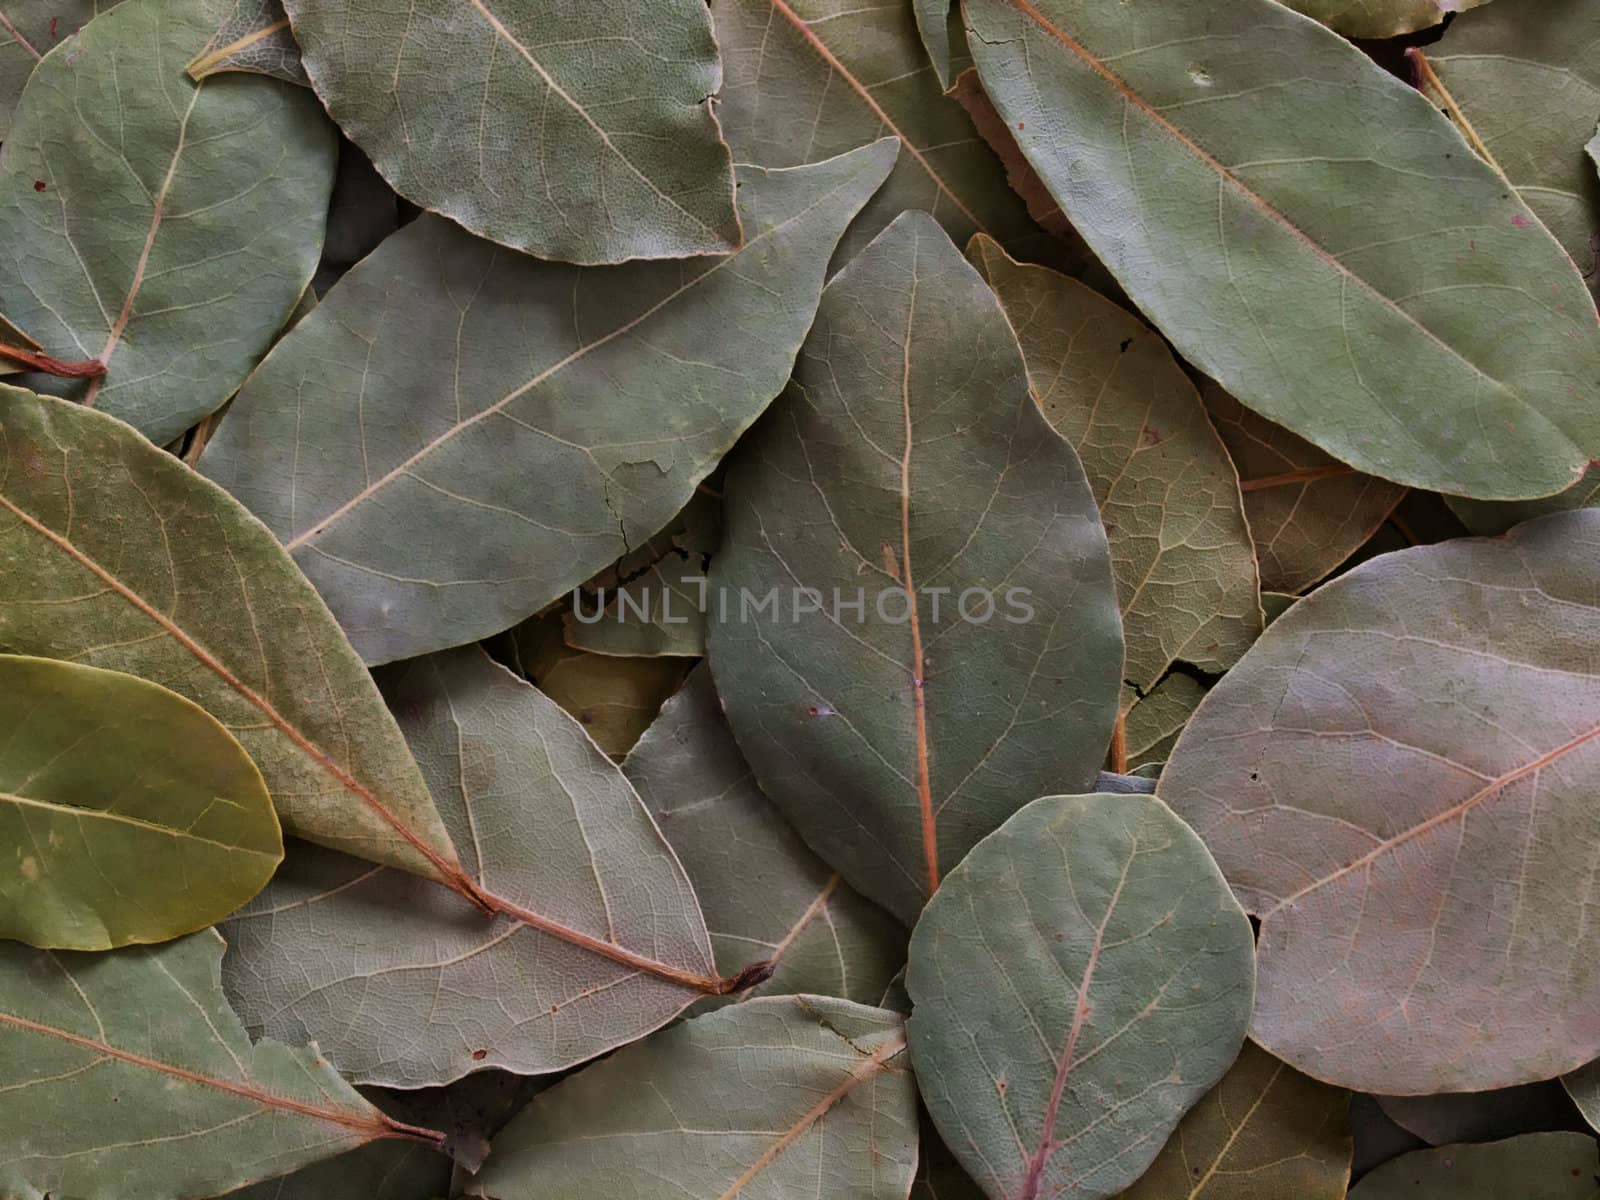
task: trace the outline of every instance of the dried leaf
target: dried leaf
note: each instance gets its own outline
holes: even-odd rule
[[[1350,37],[1372,39],[1395,37],[1440,24],[1451,16],[1489,2],[1489,0],[1286,0],[1289,7],[1322,22],[1338,32]]]
[[[196,82],[214,74],[237,71],[258,73],[301,86],[311,86],[281,0],[234,0],[233,7],[205,47],[186,67],[186,73]]]
[[[1494,1200],[1594,1200],[1600,1193],[1600,1157],[1593,1137],[1567,1132],[1530,1134],[1484,1145],[1455,1145],[1437,1149],[1415,1151],[1376,1168],[1349,1192],[1350,1200],[1461,1200],[1466,1197]]]
[[[115,5],[115,0],[10,0],[0,12],[0,144],[9,138],[13,111],[36,64],[62,40],[69,37],[96,14]]]

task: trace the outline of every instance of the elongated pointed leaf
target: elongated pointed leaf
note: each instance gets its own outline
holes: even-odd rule
[[[74,404],[0,385],[0,651],[61,658],[141,676],[181,694],[209,711],[238,739],[259,767],[287,831],[372,859],[446,879],[455,871],[455,852],[399,731],[364,669],[320,600],[268,532],[227,495],[116,419]]]
[[[0,13],[0,144],[8,138],[13,111],[36,64],[62,40],[70,36],[99,11],[112,7],[116,0],[11,0]]]
[[[224,998],[217,977],[224,943],[210,930],[157,947],[137,947],[100,955],[53,953],[0,941],[0,1085],[6,1096],[6,1120],[0,1124],[0,1194],[33,1200],[49,1195],[97,1200],[211,1196],[380,1139],[403,1137],[435,1143],[431,1133],[394,1122],[359,1096],[316,1052],[267,1041],[251,1044]]]
[[[412,663],[388,680],[389,694],[475,881],[509,910],[491,922],[460,897],[411,877],[308,847],[296,847],[272,885],[224,927],[232,947],[224,968],[230,997],[249,1026],[273,1036],[316,1041],[341,1070],[359,1082],[412,1088],[449,1082],[471,1071],[494,1067],[530,1074],[561,1070],[644,1035],[714,988],[712,952],[692,887],[683,869],[622,774],[554,703],[471,647]]]
[[[262,74],[305,87],[310,83],[281,0],[234,0],[232,8],[204,48],[186,67],[187,74],[197,82],[213,74],[242,71]]]
[[[126,0],[41,61],[28,85],[0,154],[0,309],[60,360],[100,360],[106,375],[88,380],[27,376],[28,385],[93,404],[129,421],[159,445],[171,440],[227,399],[271,343],[315,270],[335,163],[335,138],[327,121],[305,90],[254,75],[196,85],[182,71],[230,11],[235,0]]]
[[[917,1156],[915,1089],[907,1064],[905,1033],[899,1015],[833,998],[803,996],[754,1000],[678,1025],[573,1076],[540,1095],[495,1140],[487,1164],[468,1187],[468,1194],[504,1200],[655,1200],[663,1196],[747,1198],[824,1195],[833,1200],[903,1200],[910,1186]]]
[[[914,1007],[907,1029],[921,1094],[946,1144],[993,1200],[1037,1200],[1066,1194],[1092,1200],[1115,1194],[1141,1176],[1185,1112],[1217,1082],[1239,1054],[1251,1005],[1253,969],[1251,928],[1199,839],[1154,796],[1048,796],[1026,806],[973,850],[933,897],[914,930],[906,984]]]
[[[1395,37],[1440,24],[1450,16],[1489,2],[1489,0],[1286,0],[1288,6],[1322,22],[1338,32],[1349,37],[1375,39]]]
[[[910,925],[945,873],[980,839],[1041,789],[1089,786],[1102,762],[1115,715],[1123,654],[1105,536],[1077,455],[1050,428],[1031,399],[1021,354],[995,298],[932,219],[906,213],[830,281],[791,389],[734,456],[725,479],[725,538],[711,571],[710,661],[734,731],[761,787],[817,852],[859,890]]]
[[[333,118],[401,195],[492,241],[542,257],[587,264],[725,254],[741,245],[731,160],[707,101],[722,82],[717,50],[704,0],[592,0],[580,6],[551,0],[421,0],[406,13],[374,0],[288,0],[286,6],[313,87]]]
[[[1529,1200],[1593,1200],[1600,1191],[1600,1158],[1593,1138],[1578,1132],[1529,1134],[1483,1145],[1457,1145],[1409,1153],[1376,1168],[1349,1192],[1350,1200]]]
[[[1201,5],[1181,0],[974,0],[964,6],[974,58],[986,90],[1067,215],[1137,304],[1187,359],[1254,410],[1300,434],[1345,463],[1398,482],[1493,500],[1549,495],[1571,484],[1600,449],[1600,413],[1589,400],[1600,387],[1600,329],[1591,298],[1560,247],[1493,170],[1471,154],[1445,116],[1339,36],[1269,0],[1229,0]],[[1327,202],[1335,195],[1360,195],[1359,207]]]
[[[1217,1085],[1184,1118],[1147,1172],[1122,1195],[1122,1200],[1326,1200],[1344,1199],[1350,1174],[1352,1146],[1348,1115],[1349,1093],[1317,1083],[1247,1042],[1238,1060]]]
[[[844,228],[890,170],[896,147],[887,140],[811,167],[789,171],[740,168],[745,249],[725,259],[585,269],[535,261],[470,238],[440,219],[419,219],[385,242],[278,345],[239,396],[201,461],[202,469],[250,506],[287,545],[369,662],[393,660],[491,635],[543,608],[661,528],[687,503],[695,487],[782,387],[814,310],[828,258]]]
[[[862,897],[810,851],[759,790],[726,725],[708,671],[701,667],[671,701],[624,762],[624,771],[682,861],[702,905],[721,974],[734,975],[755,957],[775,962],[775,974],[748,994],[816,993],[876,1004],[905,957],[905,930],[887,914]]]
[[[1036,401],[1048,421],[1078,452],[1106,528],[1128,647],[1123,676],[1132,689],[1152,689],[1176,660],[1215,672],[1226,671],[1253,642],[1262,629],[1256,564],[1236,473],[1194,387],[1159,337],[1139,320],[1079,282],[1046,268],[1016,263],[992,240],[979,237],[968,247],[968,256],[994,291],[1021,345]]]
[[[1162,793],[1204,838],[1247,908],[1260,917],[1260,996],[1251,1035],[1266,1048],[1312,1076],[1380,1094],[1483,1090],[1550,1078],[1600,1055],[1585,900],[1600,820],[1591,799],[1600,773],[1600,687],[1589,665],[1600,626],[1600,512],[1586,510],[1531,521],[1500,541],[1458,540],[1380,556],[1297,602],[1203,701],[1162,774]],[[1493,1038],[1463,1034],[1493,1028]]]
[[[121,673],[45,659],[0,654],[0,811],[0,844],[13,848],[14,858],[0,878],[0,935],[45,947],[96,951],[137,942],[159,942],[206,927],[257,894],[283,857],[278,821],[260,774],[238,742],[207,711],[161,686]]]

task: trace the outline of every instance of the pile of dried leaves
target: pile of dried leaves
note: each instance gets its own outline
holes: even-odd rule
[[[1590,289],[1600,217],[1600,1],[1551,0],[710,0],[11,0],[0,23],[0,789],[0,1195],[7,1200],[437,1200],[863,1200],[1596,1198],[1600,1187],[1600,508],[1600,326]]]

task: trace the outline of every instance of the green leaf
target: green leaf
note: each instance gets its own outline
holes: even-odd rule
[[[862,893],[910,925],[943,875],[979,840],[1040,790],[1089,787],[1105,754],[1116,712],[1122,657],[1120,628],[1104,533],[1077,455],[1050,428],[1031,399],[1021,353],[993,295],[929,216],[904,214],[830,281],[789,391],[732,458],[725,480],[725,541],[711,567],[710,661],[734,731],[761,787],[814,849]]]
[[[314,1041],[357,1082],[412,1088],[446,1083],[474,1070],[496,1067],[527,1074],[560,1071],[647,1034],[717,987],[708,935],[691,884],[674,854],[620,771],[551,700],[469,646],[408,664],[388,674],[385,687],[477,887],[494,899],[502,914],[491,922],[463,899],[407,875],[307,847],[295,847],[270,887],[224,926],[231,948],[224,967],[229,996],[249,1027],[279,1038]]]
[[[1047,268],[1016,263],[992,240],[978,236],[968,248],[968,256],[995,293],[1021,345],[1036,402],[1054,429],[1076,448],[1098,504],[1109,543],[1127,642],[1123,679],[1132,689],[1152,689],[1176,660],[1219,673],[1235,663],[1263,629],[1256,564],[1235,470],[1201,403],[1200,395],[1157,333],[1086,286]]]
[[[1179,734],[1205,695],[1205,687],[1189,675],[1174,673],[1164,678],[1128,711],[1125,732],[1129,768],[1165,762]]]
[[[917,1159],[915,1088],[906,1060],[904,1030],[899,1015],[833,998],[805,996],[754,1000],[680,1024],[580,1072],[541,1094],[496,1137],[487,1164],[469,1185],[467,1194],[505,1200],[656,1200],[664,1196],[747,1198],[825,1195],[832,1200],[903,1200],[910,1186]]]
[[[1350,1200],[1593,1200],[1600,1194],[1600,1158],[1594,1138],[1574,1132],[1534,1133],[1482,1145],[1457,1145],[1408,1153],[1376,1168],[1350,1190]]]
[[[1199,839],[1154,796],[1049,796],[1030,803],[977,846],[932,898],[913,932],[907,985],[914,1007],[907,1029],[922,1096],[946,1144],[993,1200],[1034,1200],[1066,1194],[1091,1200],[1113,1195],[1142,1175],[1181,1118],[1222,1076],[1240,1052],[1250,1011],[1253,973],[1251,928]]]
[[[8,139],[14,109],[35,66],[57,43],[73,34],[99,11],[112,6],[115,0],[105,3],[101,0],[11,0],[0,15],[0,144]]]
[[[725,722],[708,671],[702,667],[667,705],[624,763],[624,771],[678,855],[700,899],[721,974],[732,976],[756,956],[776,963],[774,974],[746,995],[816,993],[876,1004],[905,959],[906,932],[891,917],[863,898],[811,852],[760,791]]]
[[[287,832],[448,881],[461,869],[424,783],[374,685],[318,597],[267,531],[227,495],[116,419],[72,403],[0,385],[0,614],[0,651],[67,659],[142,676],[202,706],[236,737],[260,769]]]
[[[230,11],[233,0],[129,0],[97,18],[70,42],[47,54],[29,81],[0,154],[0,310],[60,360],[97,360],[107,368],[103,378],[63,379],[29,374],[27,385],[89,403],[128,421],[159,445],[168,442],[227,399],[270,345],[315,270],[335,164],[335,137],[312,97],[297,88],[254,75],[194,85],[182,69]]]
[[[286,544],[369,662],[385,662],[490,636],[540,610],[668,523],[786,380],[820,294],[826,262],[843,230],[891,167],[896,147],[885,141],[808,168],[786,171],[740,168],[740,198],[748,239],[742,252],[719,259],[587,269],[535,261],[468,237],[444,221],[426,217],[409,224],[348,274],[272,352],[244,389],[200,462],[203,470],[247,503]]]
[[[1352,1143],[1348,1115],[1349,1093],[1312,1081],[1247,1041],[1238,1060],[1216,1086],[1185,1116],[1150,1168],[1120,1200],[1343,1200],[1350,1174]]]
[[[1381,1108],[1394,1122],[1433,1146],[1462,1142],[1483,1142],[1525,1133],[1561,1129],[1572,1124],[1573,1103],[1559,1081],[1547,1081],[1516,1087],[1484,1092],[1450,1093],[1427,1096],[1377,1096]]]
[[[1135,0],[972,0],[964,6],[970,44],[984,87],[1066,214],[1135,302],[1188,360],[1251,408],[1360,470],[1423,488],[1490,499],[1532,498],[1568,487],[1600,450],[1600,412],[1589,400],[1600,386],[1600,332],[1592,301],[1559,245],[1428,101],[1333,32],[1268,0]],[[1360,205],[1328,202],[1355,195]]]
[[[1316,1078],[1383,1095],[1476,1091],[1550,1078],[1600,1055],[1600,1025],[1593,1020],[1593,964],[1587,959],[1589,854],[1600,833],[1593,795],[1600,768],[1600,686],[1590,663],[1600,627],[1600,512],[1586,510],[1532,521],[1500,540],[1458,540],[1382,555],[1297,602],[1203,700],[1161,776],[1163,796],[1200,832],[1248,910],[1260,917],[1260,993],[1251,1036],[1263,1047]],[[1462,1036],[1469,1029],[1494,1030],[1494,1037]]]
[[[233,736],[202,708],[163,687],[117,672],[51,660],[0,654],[0,837],[14,851],[0,881],[0,936],[46,947],[88,951],[165,940],[209,926],[255,895],[267,882],[283,855],[279,824],[260,773]]]
[[[186,67],[186,73],[197,82],[213,74],[229,72],[254,72],[302,86],[311,86],[281,0],[234,0],[232,8],[204,48]]]
[[[1440,24],[1454,14],[1485,4],[1490,0],[1285,0],[1288,6],[1317,20],[1348,37],[1374,39],[1395,37]]]
[[[286,6],[313,87],[335,121],[401,195],[484,238],[540,257],[587,264],[728,254],[742,244],[731,159],[708,101],[722,82],[716,44],[704,0],[593,0],[580,6],[548,0],[420,0],[404,14],[379,0],[288,0]]]
[[[223,941],[210,930],[156,947],[137,947],[99,955],[56,953],[0,941],[0,1086],[7,1095],[6,1120],[0,1124],[0,1195],[39,1200],[47,1194],[81,1200],[138,1200],[215,1195],[381,1139],[402,1138],[437,1146],[443,1136],[396,1122],[361,1098],[314,1049],[296,1049],[270,1040],[252,1044],[227,1004],[217,980]]]

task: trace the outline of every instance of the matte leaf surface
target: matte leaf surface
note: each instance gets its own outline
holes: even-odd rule
[[[1481,1145],[1454,1145],[1436,1149],[1415,1151],[1377,1167],[1349,1192],[1350,1200],[1594,1200],[1600,1193],[1600,1159],[1594,1139],[1582,1133],[1536,1133]]]
[[[1348,37],[1374,39],[1394,37],[1437,25],[1450,16],[1489,2],[1489,0],[1286,0],[1289,7],[1310,16]]]
[[[272,341],[315,270],[335,163],[334,131],[305,90],[254,75],[193,84],[182,69],[230,12],[234,0],[128,0],[96,19],[71,42],[48,54],[33,73],[0,153],[0,310],[60,360],[98,360],[107,370],[99,379],[58,379],[30,374],[28,385],[85,401],[127,420],[161,445],[228,399]]]
[[[721,974],[734,975],[755,957],[776,962],[774,975],[748,994],[816,993],[876,1004],[905,959],[906,931],[886,913],[861,897],[809,849],[758,788],[724,720],[708,671],[702,667],[667,705],[624,763],[624,771],[680,858],[700,898]]]
[[[1501,540],[1458,540],[1387,554],[1358,567],[1296,603],[1208,695],[1183,733],[1162,777],[1162,795],[1204,838],[1247,909],[1261,918],[1255,1041],[1309,1075],[1366,1091],[1399,1095],[1482,1090],[1550,1078],[1600,1055],[1600,1024],[1592,1000],[1599,965],[1588,952],[1587,894],[1600,868],[1600,819],[1591,800],[1600,764],[1600,690],[1591,659],[1600,624],[1600,512],[1585,510],[1529,522]]]
[[[1453,1143],[1495,1140],[1525,1133],[1557,1130],[1570,1126],[1573,1120],[1573,1103],[1559,1081],[1552,1080],[1523,1086],[1484,1092],[1448,1093],[1430,1096],[1378,1096],[1378,1102],[1390,1119],[1435,1147]]]
[[[72,403],[0,385],[0,651],[59,658],[142,676],[203,706],[236,737],[259,767],[287,831],[355,854],[445,879],[458,870],[453,849],[424,783],[374,685],[318,597],[267,530],[225,494],[118,420]]]
[[[1420,95],[1333,32],[1268,0],[1228,0],[1203,6],[1174,0],[972,0],[964,6],[971,50],[986,90],[1068,217],[1136,303],[1188,360],[1252,409],[1307,438],[1344,463],[1397,482],[1488,499],[1530,498],[1562,490],[1600,453],[1600,414],[1588,400],[1600,386],[1600,332],[1591,298],[1560,247],[1493,170],[1468,151],[1454,127]],[[1329,202],[1330,196],[1362,196],[1360,208]]]
[[[234,0],[232,8],[204,48],[186,67],[186,71],[196,82],[214,74],[236,71],[258,73],[303,86],[311,85],[281,0]]]
[[[623,0],[594,0],[578,5],[551,0],[419,0],[403,14],[380,0],[288,0],[286,6],[313,87],[334,119],[401,195],[494,242],[544,258],[587,264],[725,254],[741,245],[730,156],[707,100],[722,83],[717,50],[704,0],[656,0],[643,6]]]
[[[164,688],[126,674],[46,659],[0,654],[0,843],[12,850],[0,881],[0,936],[59,949],[101,950],[137,942],[158,942],[208,926],[257,894],[283,857],[279,824],[260,773],[233,736],[202,708]]]
[[[495,1140],[488,1161],[467,1194],[505,1200],[659,1200],[662,1196],[756,1200],[819,1196],[834,1200],[904,1200],[917,1161],[917,1112],[901,1017],[888,1011],[816,995],[754,1000],[675,1026],[574,1075],[537,1097]]]
[[[212,1196],[381,1139],[403,1137],[436,1144],[429,1131],[395,1122],[359,1096],[318,1053],[269,1041],[252,1044],[225,1000],[217,979],[223,943],[211,930],[163,945],[89,956],[36,950],[11,942],[0,942],[0,1085],[6,1096],[6,1120],[0,1124],[0,1193],[23,1200],[41,1200],[47,1193],[77,1200],[132,1200]]]
[[[972,850],[930,901],[913,934],[906,984],[914,1007],[908,1025],[913,1061],[924,1101],[946,1144],[992,1200],[1038,1200],[1061,1195],[1111,1197],[1143,1174],[1181,1118],[1223,1075],[1241,1051],[1252,995],[1252,930],[1199,839],[1154,796],[1047,796],[1028,805]]]
[[[860,891],[910,925],[941,878],[978,840],[1041,790],[1089,786],[1102,761],[1116,712],[1123,649],[1105,539],[1081,464],[1033,404],[1017,342],[992,294],[930,217],[906,213],[831,280],[789,391],[734,456],[725,479],[725,541],[712,566],[711,665],[735,733],[760,785],[818,853]]]
[[[896,147],[886,141],[798,170],[739,169],[747,238],[743,251],[723,258],[590,269],[540,262],[471,238],[437,217],[413,221],[353,270],[272,352],[239,396],[201,460],[201,469],[241,499],[284,541],[369,663],[389,661],[490,636],[543,608],[664,526],[684,507],[699,482],[784,385],[815,308],[828,258],[844,228],[890,170]]]
[[[61,40],[67,38],[102,9],[113,6],[100,0],[12,0],[0,10],[0,144],[8,137],[13,111],[36,64]]]
[[[1179,734],[1204,696],[1206,688],[1190,676],[1173,672],[1164,678],[1135,704],[1127,714],[1125,733],[1129,769],[1166,761]]]
[[[359,1082],[412,1088],[448,1082],[474,1070],[496,1067],[531,1074],[561,1070],[639,1038],[715,988],[711,948],[691,883],[622,773],[551,700],[469,647],[399,668],[386,682],[389,695],[475,881],[504,911],[491,921],[460,897],[403,874],[297,845],[272,885],[225,927],[232,947],[224,968],[229,995],[248,1025],[274,1036],[316,1041],[341,1070]]]

